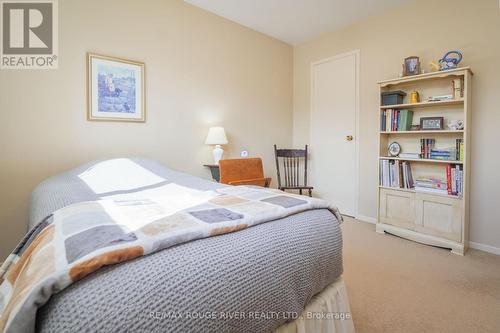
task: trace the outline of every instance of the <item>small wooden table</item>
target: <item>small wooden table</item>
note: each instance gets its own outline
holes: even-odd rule
[[[209,168],[213,179],[214,180],[217,182],[220,182],[220,174],[219,165],[209,164],[205,164],[204,166]]]

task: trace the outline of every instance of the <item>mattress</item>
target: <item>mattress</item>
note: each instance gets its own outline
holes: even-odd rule
[[[38,311],[36,325],[39,332],[227,332],[272,332],[286,322],[293,320],[295,314],[300,314],[313,297],[342,275],[342,240],[339,221],[326,209],[317,209],[262,224],[234,233],[189,242],[121,264],[106,267],[88,276],[55,295]],[[39,185],[33,193],[30,220],[31,227],[59,208],[73,203],[98,199],[111,196],[135,196],[146,191],[155,191],[167,188],[178,188],[198,190],[209,190],[224,186],[166,168],[157,162],[145,159],[127,159],[125,168],[105,167],[109,161],[93,162],[51,178]],[[134,181],[136,174],[144,172],[143,181]],[[126,171],[135,173],[127,178]],[[89,178],[89,174],[98,180]]]

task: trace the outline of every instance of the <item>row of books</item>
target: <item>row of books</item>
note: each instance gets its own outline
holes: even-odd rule
[[[392,160],[380,160],[380,183],[382,186],[389,187],[402,188],[409,189],[413,188],[413,181],[410,164],[406,161]]]
[[[464,97],[464,82],[463,78],[458,78],[451,80],[451,94],[440,95],[436,96],[432,96],[427,99],[427,101],[439,101],[450,100],[459,99]]]
[[[447,189],[448,184],[446,179],[444,179],[433,177],[420,177],[415,180],[415,191],[432,193],[445,195],[448,194]]]
[[[421,140],[420,138],[421,157],[425,159],[430,159],[431,157],[431,150],[435,149],[434,148],[435,143],[435,139],[430,139],[422,138]]]
[[[456,139],[456,147],[437,149],[435,147],[435,139],[421,139],[420,142],[421,151],[420,156],[426,159],[447,160],[454,161],[463,161],[463,139]]]
[[[461,196],[463,189],[463,169],[461,165],[456,165],[448,164],[446,167],[446,178],[426,177],[420,177],[415,180],[415,191],[433,193],[437,194]]]
[[[456,152],[455,148],[450,148],[446,149],[431,149],[430,154],[430,159],[443,160],[456,160]]]
[[[385,187],[412,189],[416,191],[436,194],[462,196],[463,187],[463,169],[461,165],[448,164],[446,167],[446,178],[430,177],[420,177],[415,180],[413,180],[412,172],[410,164],[406,161],[380,160],[380,184]]]
[[[404,109],[404,110],[387,109],[382,111],[380,119],[380,125],[381,131],[408,131],[411,129],[413,117],[413,111]]]
[[[448,164],[446,168],[447,182],[447,191],[449,195],[456,195],[461,196],[463,189],[463,167],[460,165],[456,165]]]

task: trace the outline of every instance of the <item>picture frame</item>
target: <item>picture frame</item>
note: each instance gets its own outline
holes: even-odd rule
[[[409,76],[416,75],[420,74],[421,70],[421,67],[419,57],[415,56],[411,56],[404,59],[403,68],[403,76]]]
[[[145,63],[137,61],[91,53],[87,53],[87,120],[93,121],[146,122],[145,67]]]
[[[443,130],[444,128],[444,118],[442,117],[421,117],[420,120],[420,130]]]

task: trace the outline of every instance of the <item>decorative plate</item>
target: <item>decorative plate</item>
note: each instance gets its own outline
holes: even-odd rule
[[[388,150],[388,152],[390,156],[395,157],[399,155],[401,151],[401,147],[397,142],[393,142],[389,145]]]

